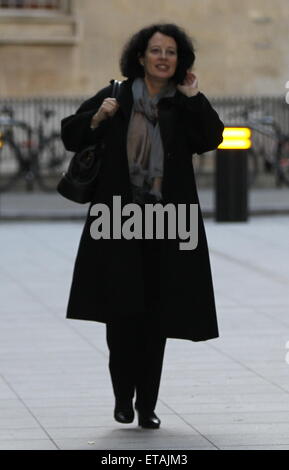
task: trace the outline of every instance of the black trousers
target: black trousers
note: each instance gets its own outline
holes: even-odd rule
[[[162,335],[160,328],[160,318],[156,303],[159,293],[159,274],[158,270],[160,251],[159,240],[150,240],[142,239],[141,241],[143,261],[145,293],[148,293],[147,309],[146,313],[132,315],[117,317],[106,324],[106,337],[109,350],[109,367],[115,399],[119,403],[126,403],[136,395],[136,407],[142,411],[153,411],[156,406],[161,376],[166,341],[166,337]]]

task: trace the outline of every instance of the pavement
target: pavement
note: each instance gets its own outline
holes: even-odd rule
[[[0,220],[83,220],[89,204],[78,204],[64,198],[57,193],[44,193],[39,191],[31,192],[9,192],[0,194]],[[289,189],[286,185],[278,188],[253,188],[248,191],[247,206],[248,216],[254,215],[289,214]],[[214,218],[215,211],[216,207],[215,192],[212,187],[203,188],[199,186],[198,193],[203,216],[207,218]]]
[[[113,420],[114,399],[108,368],[108,351],[105,339],[105,324],[65,319],[65,313],[74,261],[83,224],[82,220],[2,221],[0,228],[1,260],[0,269],[1,322],[0,337],[0,450],[64,450],[123,449],[206,450],[289,449],[289,258],[289,216],[280,214],[251,216],[247,222],[216,222],[211,218],[205,218],[205,222],[214,284],[220,337],[204,342],[195,342],[177,339],[168,339],[156,412],[162,421],[160,429],[152,430],[138,428],[136,418],[133,424],[120,424]]]

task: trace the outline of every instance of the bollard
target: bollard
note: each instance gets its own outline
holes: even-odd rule
[[[251,147],[251,131],[249,128],[238,126],[224,128],[223,135],[223,141],[217,149],[215,163],[215,220],[220,222],[227,221],[247,221],[248,217],[248,172],[247,149]]]

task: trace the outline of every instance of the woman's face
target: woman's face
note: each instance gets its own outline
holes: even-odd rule
[[[175,73],[177,65],[177,42],[171,37],[158,32],[156,32],[149,40],[144,56],[140,58],[140,62],[144,67],[145,74],[148,78],[160,80],[165,82],[172,77]]]

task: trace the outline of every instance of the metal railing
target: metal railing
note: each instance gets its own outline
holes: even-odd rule
[[[222,120],[227,124],[234,123],[236,120],[236,114],[241,114],[244,108],[251,108],[251,114],[250,116],[252,119],[264,116],[271,116],[279,125],[284,134],[289,135],[289,106],[286,102],[284,96],[261,96],[223,97],[213,98],[210,100],[219,113]],[[240,124],[245,123],[245,119],[240,119]]]
[[[219,98],[209,97],[210,101],[219,114],[221,118],[226,125],[231,124],[246,124],[246,120],[241,116],[245,109],[251,109],[250,114],[250,119],[257,119],[263,116],[271,116],[279,126],[281,130],[285,135],[289,135],[289,107],[283,97],[264,97],[217,97]],[[36,127],[39,119],[39,110],[45,108],[54,110],[54,117],[51,118],[48,124],[50,131],[59,131],[61,119],[73,113],[88,96],[81,96],[79,97],[52,97],[16,98],[4,98],[0,99],[0,112],[3,107],[11,107],[14,111],[14,118],[21,121],[25,121],[33,127]],[[270,146],[272,142],[266,133],[258,132],[253,135],[253,144],[256,138],[259,145]],[[264,129],[268,129],[268,125],[264,125]]]
[[[231,116],[242,112],[245,107],[255,107],[251,115],[252,118],[264,115],[271,115],[279,125],[284,134],[289,134],[289,106],[285,101],[284,96],[278,97],[262,96],[264,97],[217,97],[208,97],[210,101],[219,114],[220,118],[227,124],[235,124],[236,118]],[[55,131],[59,130],[61,119],[68,115],[73,114],[83,101],[89,97],[86,96],[77,96],[73,97],[44,97],[22,98],[0,98],[0,111],[5,107],[11,107],[14,111],[14,117],[18,120],[23,120],[30,124],[32,127],[36,127],[39,111],[39,109],[45,108],[49,108],[55,111],[55,115],[50,121],[50,125]],[[239,118],[240,123],[245,123],[245,119]]]
[[[69,115],[74,113],[79,106],[87,97],[71,97],[67,98],[61,97],[34,97],[32,98],[5,98],[0,99],[0,115],[2,110],[5,108],[12,109],[14,113],[13,118],[18,121],[26,121],[31,127],[35,128],[37,125],[39,117],[39,111],[42,109],[51,109],[55,113],[50,119],[48,124],[49,128],[48,130],[51,131],[59,132],[61,119]]]
[[[289,106],[285,101],[284,96],[279,97],[271,96],[223,97],[208,97],[210,101],[219,114],[225,125],[236,124],[247,124],[242,114],[245,109],[250,109],[250,118],[270,115],[278,125],[285,136],[289,136]],[[23,121],[30,125],[35,130],[39,124],[39,118],[42,109],[49,109],[54,112],[52,116],[45,124],[45,130],[48,134],[60,132],[61,119],[69,115],[74,113],[87,96],[78,96],[74,97],[44,97],[22,98],[0,98],[0,117],[2,108],[11,108],[14,113],[14,119],[18,121]],[[270,148],[274,142],[274,135],[270,136],[268,133],[256,132],[253,136],[253,147],[255,139],[258,140],[258,147]],[[195,159],[196,165],[198,161],[205,162],[205,170],[203,174],[211,175],[214,169],[212,154],[208,153],[207,158]],[[22,130],[15,128],[14,135],[17,144],[23,137]],[[202,174],[202,167],[199,173]]]

